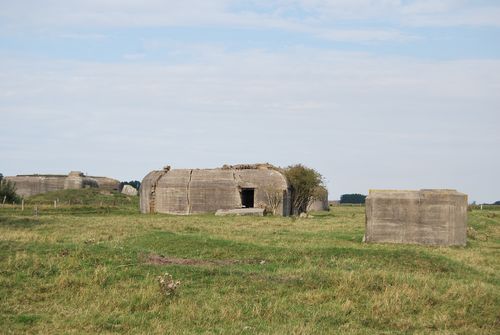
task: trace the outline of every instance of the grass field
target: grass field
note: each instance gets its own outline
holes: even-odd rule
[[[303,219],[272,217],[239,217],[143,215],[137,213],[137,197],[95,194],[85,199],[75,192],[40,197],[27,202],[25,210],[10,205],[0,209],[0,333],[79,334],[85,333],[204,334],[500,334],[500,210],[469,211],[469,241],[467,247],[444,248],[402,245],[363,244],[362,240],[364,229],[364,207],[334,207],[330,213],[317,213],[313,218]],[[182,283],[175,296],[162,296],[156,276],[167,272]],[[53,208],[51,196],[61,200],[57,208]],[[66,196],[77,196],[69,207]],[[33,206],[38,207],[39,215],[34,217]]]

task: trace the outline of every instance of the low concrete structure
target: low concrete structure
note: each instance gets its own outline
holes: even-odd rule
[[[171,169],[167,167],[160,171],[153,171],[144,177],[140,187],[140,209],[142,213],[164,213],[188,215],[194,213],[214,213],[220,209],[257,208],[266,208],[276,204],[276,214],[283,215],[289,215],[291,206],[289,186],[285,177],[278,169],[268,164],[255,164],[251,165],[244,165],[226,166],[215,169]]]
[[[309,205],[307,209],[308,212],[313,211],[329,211],[328,193],[327,189],[323,187],[319,187],[316,193],[317,193],[317,198],[311,203]]]
[[[221,209],[216,211],[215,215],[218,216],[264,216],[264,211],[266,211],[262,208],[242,208],[240,209],[225,209],[227,210]]]
[[[466,246],[467,218],[467,195],[460,193],[455,190],[431,190],[409,191],[383,190],[371,190],[366,200],[366,221],[365,242],[374,242],[402,243],[451,246],[452,245]]]
[[[340,200],[329,200],[328,203],[330,207],[333,207],[340,206]]]
[[[138,195],[138,193],[137,189],[130,185],[127,184],[123,186],[121,193],[130,196],[134,196]]]
[[[329,206],[328,199],[318,199],[316,200],[315,200],[309,205],[307,210],[308,212],[313,211],[329,211]]]
[[[90,187],[94,188],[115,189],[114,184],[118,190],[119,181],[105,177],[89,177],[78,171],[73,171],[66,175],[41,175],[37,174],[29,175],[6,176],[5,179],[15,183],[16,193],[21,196],[26,197],[47,192],[66,189],[80,189]]]

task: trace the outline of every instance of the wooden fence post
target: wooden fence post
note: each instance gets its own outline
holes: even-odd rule
[[[24,211],[24,199],[22,199],[21,204],[21,211]]]

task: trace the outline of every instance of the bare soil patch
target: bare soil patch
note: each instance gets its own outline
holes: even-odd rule
[[[166,257],[161,255],[155,254],[149,254],[142,257],[145,263],[155,265],[198,265],[203,266],[214,265],[221,266],[239,264],[264,264],[267,262],[263,260],[249,260],[227,259],[220,260],[212,259],[194,259],[184,258]]]

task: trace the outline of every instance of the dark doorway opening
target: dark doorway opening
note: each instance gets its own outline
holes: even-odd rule
[[[241,194],[242,206],[245,208],[253,208],[254,206],[254,189],[248,189],[243,189],[241,190]]]

